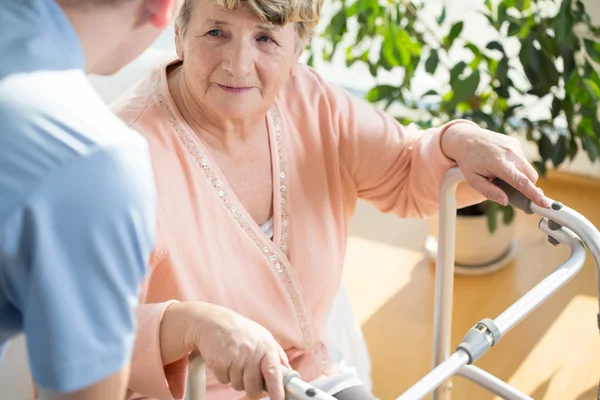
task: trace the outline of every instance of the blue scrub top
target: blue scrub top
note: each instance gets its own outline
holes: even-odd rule
[[[79,41],[70,23],[54,0],[1,0],[0,5],[0,356],[11,338],[23,331],[26,335],[30,365],[34,379],[40,387],[65,392],[78,390],[109,376],[121,369],[131,356],[135,332],[134,309],[138,300],[139,290],[154,243],[156,220],[156,197],[148,145],[139,134],[131,130],[112,114],[92,87],[84,73],[85,62]]]

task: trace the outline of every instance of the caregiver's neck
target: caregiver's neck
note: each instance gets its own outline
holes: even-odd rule
[[[246,143],[251,142],[259,135],[264,135],[266,131],[266,112],[256,114],[250,117],[241,119],[231,119],[223,117],[212,110],[190,90],[190,85],[186,84],[185,77],[180,63],[167,67],[167,79],[170,93],[180,113],[186,122],[193,130],[198,135],[211,147],[227,152],[234,151]]]

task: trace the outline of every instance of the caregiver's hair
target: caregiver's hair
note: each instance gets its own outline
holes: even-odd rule
[[[304,47],[313,35],[315,27],[318,24],[323,0],[216,0],[223,8],[230,11],[245,6],[250,8],[261,20],[277,25],[283,25],[291,22],[295,23],[297,42],[297,48]],[[185,36],[186,30],[189,23],[196,0],[184,0],[184,3],[176,19],[176,25],[178,28],[181,36]]]

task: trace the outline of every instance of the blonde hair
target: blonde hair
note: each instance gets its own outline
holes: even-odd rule
[[[231,11],[243,6],[249,7],[262,21],[278,25],[284,25],[290,22],[294,22],[295,26],[297,41],[297,48],[305,46],[314,34],[314,30],[319,21],[321,7],[324,0],[215,0],[226,10]],[[176,19],[175,23],[179,30],[181,35],[185,36],[186,30],[190,20],[194,5],[196,0],[184,0],[184,3]]]

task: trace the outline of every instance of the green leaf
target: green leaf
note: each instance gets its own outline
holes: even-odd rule
[[[484,4],[485,4],[486,7],[490,13],[493,11],[493,8],[491,0],[485,0]]]
[[[500,205],[496,202],[492,201],[489,201],[489,206],[486,213],[487,214],[488,226],[490,232],[493,233],[495,232],[497,223],[497,216],[499,209]]]
[[[515,104],[509,107],[508,107],[504,113],[504,116],[505,120],[511,117],[514,113],[514,111],[523,106],[523,104]]]
[[[582,139],[584,149],[585,149],[591,162],[595,162],[598,156],[598,148],[596,143],[592,137],[588,135],[584,135]]]
[[[507,86],[502,85],[498,87],[493,88],[495,89],[494,90],[501,98],[505,98],[506,99],[510,98],[510,93]]]
[[[559,74],[553,61],[546,56],[543,52],[537,49],[534,44],[533,38],[529,37],[522,42],[522,46],[519,54],[519,58],[523,66],[526,75],[533,89],[529,93],[537,96],[542,97],[548,94],[553,86],[558,86]]]
[[[326,29],[326,31],[333,39],[341,40],[342,36],[346,33],[347,29],[346,18],[346,14],[343,9],[334,15]],[[333,42],[335,49],[336,42]]]
[[[531,6],[531,1],[529,0],[517,0],[517,7],[519,11],[524,11],[528,10]]]
[[[573,52],[567,43],[563,42],[560,46],[560,52],[563,62],[563,80],[568,81],[572,73],[575,68],[575,60]]]
[[[521,30],[521,26],[513,22],[510,22],[508,29],[507,35],[510,37],[517,35]]]
[[[378,70],[378,66],[377,63],[369,63],[369,71],[371,75],[371,76],[376,77],[377,75]]]
[[[438,17],[437,21],[438,25],[442,25],[446,18],[446,7],[444,4],[441,15]]]
[[[497,130],[497,126],[496,122],[492,116],[483,112],[479,110],[475,112],[474,112],[471,118],[474,122],[480,125],[484,125],[483,127],[486,129],[495,131]]]
[[[560,135],[554,147],[554,150],[552,156],[552,161],[555,168],[559,166],[566,158],[567,154],[567,137],[563,135]]]
[[[373,88],[368,92],[366,97],[368,101],[373,102],[377,102],[387,98],[394,95],[394,93],[399,88],[389,85],[380,85]]]
[[[507,57],[505,55],[500,61],[498,65],[496,76],[500,83],[503,84],[505,83],[508,77],[509,61]]]
[[[434,90],[430,90],[428,91],[420,97],[423,98],[427,96],[431,96],[433,95],[437,96],[441,95],[436,91]]]
[[[538,148],[539,154],[541,157],[543,161],[545,161],[552,158],[553,151],[553,147],[552,143],[546,134],[542,133],[540,138],[538,141]]]
[[[479,12],[479,14],[483,15],[488,21],[491,26],[496,26],[496,23],[492,16],[492,15],[489,14],[484,12]]]
[[[572,32],[573,24],[573,19],[571,7],[572,5],[572,0],[562,0],[560,9],[553,22],[555,34],[556,38],[561,42],[567,42],[569,36],[573,34]]]
[[[546,168],[545,163],[544,163],[540,161],[534,161],[533,164],[536,169],[538,172],[542,177],[546,175]]]
[[[597,102],[600,101],[600,88],[592,79],[584,78],[583,81],[586,88],[593,100]]]
[[[503,212],[503,223],[506,225],[510,224],[513,220],[515,215],[514,208],[511,206],[502,206],[501,209]]]
[[[543,50],[545,55],[551,59],[555,59],[559,54],[559,46],[555,39],[555,38],[543,34],[537,36],[537,39],[540,44],[541,49]]]
[[[499,27],[507,18],[507,5],[503,2],[501,2],[498,7],[498,13],[497,18],[499,23]]]
[[[584,46],[587,53],[590,57],[591,59],[596,60],[600,60],[600,44],[599,42],[595,42],[585,38],[584,42]]]
[[[504,54],[505,52],[503,46],[500,42],[496,41],[490,41],[486,46],[487,49],[492,50],[497,50],[503,53]]]
[[[551,113],[553,121],[557,116],[558,116],[562,108],[562,102],[559,98],[555,97],[554,96],[552,103]]]
[[[481,56],[483,55],[478,46],[470,42],[465,44],[465,48],[469,49],[473,54],[475,56]]]
[[[578,151],[578,146],[576,140],[576,135],[571,132],[570,131],[569,140],[569,157],[570,161],[572,161],[576,155]]]
[[[480,81],[480,72],[476,69],[470,76],[463,80],[458,80],[456,84],[452,86],[454,93],[452,101],[455,105],[462,102],[466,102],[472,99],[479,85]]]
[[[545,93],[549,93],[552,86],[558,86],[560,75],[553,60],[551,60],[542,55],[542,53],[537,53],[541,56],[542,62],[542,73],[541,75],[543,79],[542,84],[543,89]]]
[[[484,58],[480,55],[478,55],[473,58],[473,60],[469,63],[469,67],[471,70],[475,70],[478,69],[483,59]]]
[[[388,34],[384,39],[381,49],[381,55],[380,60],[382,59],[386,61],[388,65],[382,64],[382,65],[386,70],[390,70],[391,68],[396,67],[400,65],[400,63],[396,55],[396,38]],[[389,65],[390,68],[385,68]]]
[[[427,73],[432,74],[434,74],[436,70],[439,63],[439,57],[438,52],[436,49],[432,49],[430,54],[425,64],[425,68]]]
[[[536,57],[537,51],[534,45],[532,37],[526,37],[521,43],[521,49],[519,53],[519,58],[532,87],[536,87],[538,84],[538,72],[541,67],[539,59]]]
[[[464,25],[464,24],[461,20],[453,25],[448,36],[444,39],[444,47],[449,50],[452,46],[457,37],[459,36],[463,29]]]
[[[467,66],[465,62],[462,61],[458,63],[451,69],[450,74],[450,79],[451,85],[459,79],[459,77],[463,72],[466,67]]]

